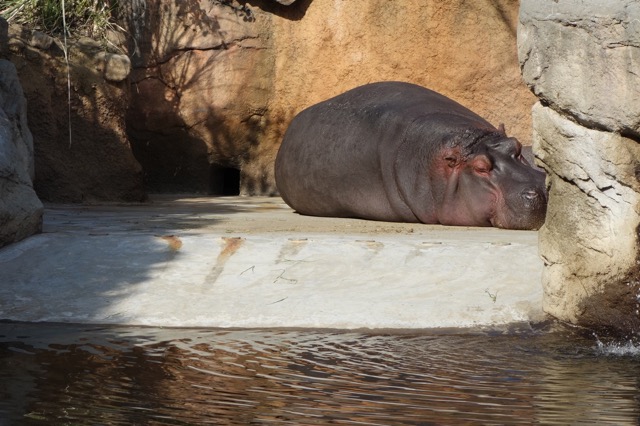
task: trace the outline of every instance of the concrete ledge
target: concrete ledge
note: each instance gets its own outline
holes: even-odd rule
[[[490,228],[454,228],[413,224],[396,224],[355,220],[305,217],[295,214],[278,198],[251,198],[235,197],[184,199],[163,197],[148,205],[104,206],[47,206],[44,233],[0,250],[0,319],[23,321],[50,321],[188,327],[271,327],[358,328],[424,328],[496,326],[519,322],[542,320],[541,261],[537,254],[537,232],[507,231]]]

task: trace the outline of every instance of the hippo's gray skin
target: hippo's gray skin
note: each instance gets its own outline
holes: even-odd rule
[[[374,220],[469,226],[492,226],[510,229],[538,229],[544,222],[547,200],[543,173],[533,168],[521,154],[522,144],[463,106],[433,91],[413,84],[398,82],[380,82],[362,86],[305,109],[293,119],[284,137],[275,162],[275,176],[278,189],[285,202],[300,214],[335,217],[354,217]]]

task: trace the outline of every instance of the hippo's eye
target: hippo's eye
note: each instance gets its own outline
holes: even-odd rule
[[[488,174],[492,169],[492,164],[490,160],[487,156],[483,155],[478,155],[471,161],[471,165],[473,168],[474,172],[481,174]]]
[[[522,156],[522,145],[518,142],[515,148],[515,158],[521,158]]]

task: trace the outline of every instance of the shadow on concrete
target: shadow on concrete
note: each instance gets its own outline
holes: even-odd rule
[[[43,233],[82,233],[92,236],[107,235],[121,233],[151,234],[160,236],[178,233],[185,235],[200,234],[203,229],[212,227],[229,218],[230,215],[251,212],[254,208],[242,203],[235,202],[236,197],[218,197],[214,203],[210,202],[211,198],[200,198],[190,195],[186,197],[179,195],[163,195],[153,194],[148,203],[119,203],[95,205],[70,205],[48,204],[45,211]]]
[[[95,206],[69,205],[47,205],[45,213],[44,232],[13,245],[0,249],[0,319],[28,321],[110,323],[138,323],[136,315],[149,316],[140,312],[139,301],[156,296],[155,304],[173,303],[181,292],[199,291],[208,270],[214,268],[221,250],[230,240],[237,239],[233,233],[207,231],[207,229],[227,220],[229,216],[248,212],[256,206],[234,202],[234,198],[218,200],[213,204],[204,200],[166,196],[152,199],[149,204],[99,205]],[[166,270],[181,271],[176,278]],[[201,271],[191,275],[193,268]],[[166,313],[158,312],[161,318]]]

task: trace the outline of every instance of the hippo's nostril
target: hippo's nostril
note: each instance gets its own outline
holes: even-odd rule
[[[521,192],[521,198],[523,202],[525,207],[529,209],[537,209],[542,207],[546,205],[546,197],[544,192],[534,188],[530,188]]]

